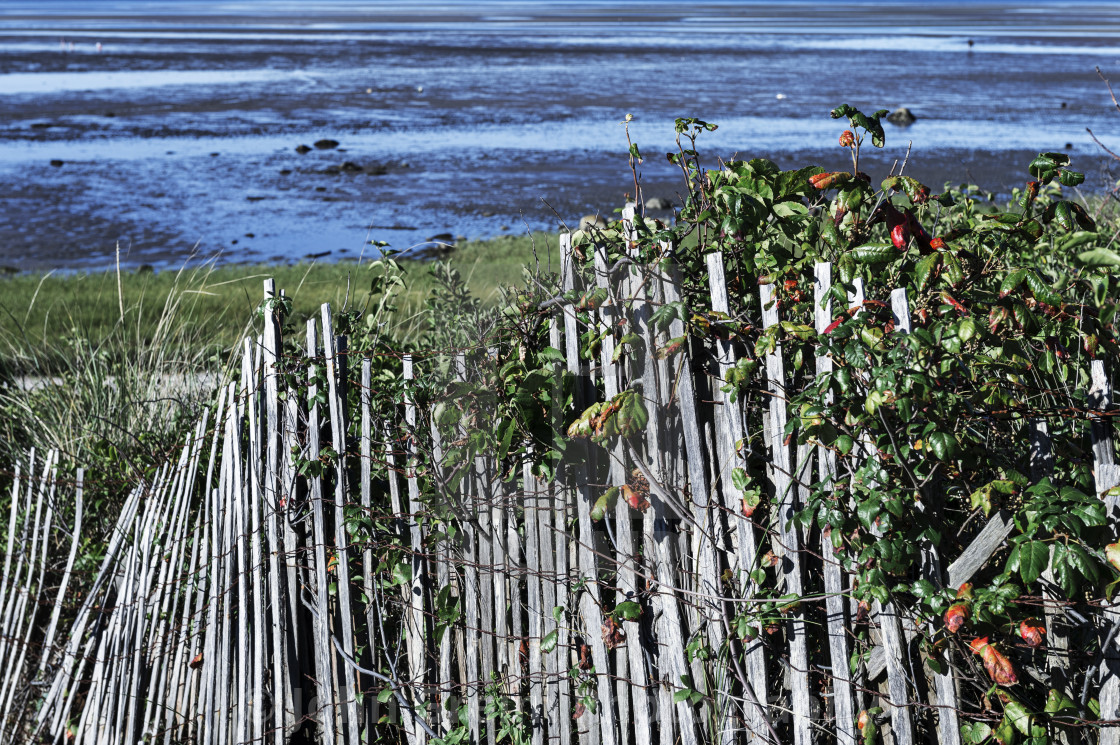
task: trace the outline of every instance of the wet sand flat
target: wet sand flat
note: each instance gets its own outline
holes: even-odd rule
[[[218,2],[172,2],[132,15],[107,2],[16,2],[0,9],[0,230],[0,264],[20,268],[105,267],[120,248],[128,265],[173,266],[195,252],[231,261],[294,260],[309,254],[354,257],[374,238],[404,249],[438,233],[476,237],[555,227],[589,212],[611,212],[633,189],[621,119],[633,113],[631,133],[643,152],[644,195],[676,199],[679,180],[666,161],[676,116],[698,116],[721,125],[700,144],[709,157],[769,157],[783,167],[844,165],[828,110],[845,101],[866,110],[907,106],[919,117],[909,128],[887,126],[887,148],[867,159],[865,170],[879,178],[911,148],[909,172],[934,186],[967,180],[1004,192],[1027,178],[1026,165],[1039,150],[1067,151],[1097,190],[1116,181],[1085,129],[1120,148],[1120,119],[1094,69],[1097,65],[1120,81],[1120,7],[1086,3],[944,3],[920,8],[907,4],[648,3],[635,10],[621,3],[380,4],[333,2],[311,15],[298,3],[267,0],[232,15]]]

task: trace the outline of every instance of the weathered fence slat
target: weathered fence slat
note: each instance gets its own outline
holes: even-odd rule
[[[346,338],[334,334],[332,311],[329,302],[321,306],[322,327],[325,351],[332,444],[335,453],[334,506],[335,585],[337,589],[336,615],[341,636],[342,654],[355,661],[355,647],[351,593],[351,573],[346,511],[348,489],[346,449],[346,404],[344,372],[347,358]],[[358,680],[351,666],[339,663],[337,669],[342,682],[342,740],[350,745],[360,745],[360,720],[357,705]]]
[[[775,551],[781,562],[781,576],[787,592],[799,596],[804,595],[801,561],[801,540],[793,521],[797,506],[793,479],[794,467],[786,440],[787,400],[785,367],[779,343],[772,352],[766,355],[766,372],[770,394],[771,442],[771,459],[773,463],[778,545]],[[811,723],[813,704],[810,694],[808,674],[809,662],[804,610],[797,610],[787,623],[790,657],[791,703],[795,743],[807,745],[811,740]],[[763,329],[778,325],[779,315],[773,284],[760,285]]]
[[[1091,418],[1090,429],[1094,460],[1095,493],[1104,500],[1112,540],[1120,538],[1120,497],[1112,493],[1114,487],[1120,486],[1120,467],[1115,464],[1115,446],[1113,442],[1111,420],[1103,416]],[[1100,707],[1100,720],[1107,722],[1120,721],[1120,646],[1116,639],[1115,628],[1120,625],[1120,602],[1104,604],[1101,620],[1109,625],[1100,632],[1111,641],[1102,651],[1103,657],[1100,668],[1100,689],[1098,699]],[[1095,359],[1090,362],[1091,384],[1088,397],[1090,408],[1103,413],[1112,407],[1112,388],[1102,360]],[[1120,723],[1101,727],[1100,745],[1120,745]]]
[[[309,480],[312,534],[311,572],[313,576],[313,624],[314,663],[318,707],[316,715],[323,733],[323,740],[329,745],[336,745],[338,739],[336,719],[337,705],[332,662],[334,656],[330,627],[330,606],[326,528],[322,478],[316,471]],[[310,461],[318,461],[320,454],[320,411],[316,396],[319,386],[317,375],[319,344],[315,318],[307,321],[307,357],[311,363],[309,367],[307,440],[305,458]]]
[[[944,745],[961,745],[960,724],[958,715],[959,703],[953,673],[954,665],[944,665],[944,672],[932,672],[936,694],[936,701],[940,731],[940,742]],[[939,588],[943,586],[941,561],[939,552],[931,541],[925,540],[922,546],[923,559],[921,569],[923,578],[932,583],[934,587]],[[891,292],[891,305],[895,323],[896,333],[911,333],[911,321],[907,291],[903,288],[897,288]],[[946,655],[951,661],[952,649],[947,646]],[[923,503],[918,507],[924,513],[927,506]],[[936,511],[939,505],[933,504],[931,509]]]
[[[421,692],[414,699],[414,705],[427,701],[428,694],[428,641],[430,637],[425,609],[431,603],[426,593],[427,585],[426,566],[420,523],[422,509],[417,469],[419,457],[419,451],[415,439],[418,435],[418,413],[413,393],[411,389],[414,379],[413,359],[409,354],[403,357],[403,378],[405,382],[405,420],[409,433],[406,448],[405,474],[409,500],[408,504],[409,548],[411,559],[411,579],[407,586],[409,614],[407,642],[410,680],[413,692]],[[426,733],[419,728],[413,728],[414,745],[423,745],[427,742]]]
[[[829,646],[833,711],[836,736],[839,745],[855,745],[856,739],[855,704],[849,670],[850,648],[848,640],[848,621],[844,597],[847,590],[840,561],[827,530],[822,530],[821,541],[822,570],[825,595],[826,631]],[[817,263],[814,268],[815,274],[814,290],[815,330],[822,334],[833,321],[831,300],[827,300],[831,289],[831,263]],[[835,482],[837,476],[836,453],[822,445],[816,450],[819,479]],[[816,372],[818,376],[830,373],[834,366],[830,356],[817,356],[816,361]],[[830,405],[832,401],[830,393],[822,405]]]
[[[613,331],[602,340],[601,356],[605,399],[610,400],[624,388],[623,369],[614,359],[615,345],[613,330],[621,323],[629,322],[625,308],[633,290],[629,275],[620,282],[608,276],[607,256],[604,247],[596,246],[594,260],[597,286],[608,290],[611,300],[600,308],[602,323]],[[648,685],[644,655],[640,642],[636,637],[617,650],[615,674],[619,677],[616,689],[620,721],[632,722],[637,731],[650,732],[651,723],[647,694]],[[637,598],[639,589],[635,564],[639,552],[633,536],[632,508],[625,499],[617,499],[614,510],[617,569],[617,585],[627,600]],[[611,448],[608,454],[610,461],[609,486],[618,487],[628,484],[627,456],[621,440]],[[626,634],[638,637],[639,627],[622,622]],[[632,205],[628,216],[624,209],[624,225],[634,217]]]
[[[588,481],[586,450],[579,447],[568,476],[574,486],[578,526],[576,547],[578,570],[581,579],[585,584],[581,593],[578,615],[582,621],[584,644],[589,646],[594,667],[599,704],[598,714],[585,713],[586,729],[581,731],[581,742],[589,745],[597,740],[591,733],[600,728],[602,745],[617,745],[616,726],[618,721],[607,651],[600,629],[602,623],[600,579],[596,556],[595,533],[590,516],[591,494]],[[565,310],[565,330],[568,371],[578,378],[581,372],[578,343],[579,339],[574,312]],[[560,234],[561,250],[565,257],[565,272],[562,282],[565,289],[574,288],[574,268],[571,258],[570,234]],[[576,409],[588,406],[591,402],[577,395]]]
[[[545,509],[538,513],[541,565],[543,610],[551,616],[557,608],[567,608],[568,559],[567,520],[571,491],[562,487],[553,480],[544,493]],[[545,712],[550,740],[558,734],[560,745],[572,745],[571,692],[569,674],[571,640],[562,614],[558,620],[553,616],[557,638],[556,649],[545,657],[545,670],[549,683],[545,697]],[[566,305],[551,317],[549,335],[551,348],[561,351],[565,346],[560,315],[566,320],[572,307]],[[562,425],[562,414],[556,401],[552,415],[557,427]],[[563,365],[558,361],[553,364],[554,377],[559,380]],[[562,262],[570,263],[571,259],[570,255],[562,257]],[[561,272],[561,277],[569,277],[568,272],[562,267]],[[554,691],[554,699],[549,701],[548,690]],[[558,469],[563,465],[558,462],[553,465]]]

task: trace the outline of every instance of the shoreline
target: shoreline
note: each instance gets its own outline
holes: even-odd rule
[[[52,3],[55,12],[0,13],[0,101],[8,115],[0,128],[0,265],[22,270],[87,269],[115,263],[118,245],[126,265],[171,268],[197,251],[225,262],[287,262],[313,256],[340,259],[360,255],[370,241],[387,241],[399,249],[444,233],[476,240],[529,230],[550,232],[589,213],[612,214],[633,190],[622,118],[633,113],[629,132],[643,155],[644,197],[678,201],[680,176],[667,162],[675,117],[695,115],[720,125],[697,146],[712,167],[718,159],[767,157],[786,170],[812,164],[843,171],[847,155],[835,146],[841,128],[827,113],[844,101],[868,111],[907,105],[919,118],[909,129],[887,125],[887,150],[866,153],[864,169],[876,183],[910,152],[908,172],[938,192],[944,183],[970,181],[1004,194],[1028,180],[1027,165],[1039,151],[1068,152],[1087,176],[1086,193],[1114,185],[1102,172],[1109,160],[1087,136],[1088,125],[1108,144],[1120,142],[1120,120],[1093,65],[1119,66],[1120,10],[1105,12],[1090,31],[1059,6],[1043,4],[1040,13],[1014,13],[1015,3],[927,10],[896,3],[826,6],[809,15],[772,2],[682,8],[665,2],[637,11],[617,3],[574,3],[560,11],[526,3],[452,7],[445,15],[423,15],[414,6],[341,4],[323,15],[283,2],[265,2],[260,12],[205,15],[186,23],[176,10],[225,7],[215,2],[171,3],[165,11],[131,16],[108,12],[106,1]],[[70,52],[64,31],[84,33]],[[1019,32],[1029,23],[1043,30],[1028,39]]]

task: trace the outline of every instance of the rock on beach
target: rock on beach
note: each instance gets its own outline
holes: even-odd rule
[[[896,109],[887,116],[887,120],[893,124],[900,126],[907,126],[913,123],[916,119],[915,115],[906,107],[901,107]]]

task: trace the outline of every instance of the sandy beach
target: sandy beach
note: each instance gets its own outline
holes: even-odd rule
[[[621,119],[633,113],[632,135],[643,152],[643,195],[678,200],[678,177],[666,161],[676,116],[698,116],[721,125],[700,144],[713,166],[717,157],[769,157],[784,167],[845,165],[827,110],[844,101],[865,109],[909,107],[919,118],[910,128],[887,126],[887,149],[867,155],[864,169],[879,179],[910,150],[908,171],[933,186],[968,180],[1004,193],[1027,178],[1026,165],[1039,150],[1063,150],[1090,176],[1086,187],[1098,190],[1116,181],[1085,129],[1120,148],[1120,117],[1093,69],[1100,66],[1120,81],[1120,8],[1098,5],[945,4],[932,11],[905,5],[648,4],[638,12],[614,3],[385,5],[372,12],[342,1],[312,15],[291,2],[264,2],[253,16],[209,2],[166,3],[159,11],[109,12],[109,3],[15,2],[0,11],[0,228],[0,266],[22,269],[105,267],[120,248],[125,265],[174,266],[193,253],[233,262],[356,257],[375,239],[404,250],[437,235],[484,237],[511,231],[548,230],[592,212],[610,213],[633,189]]]

